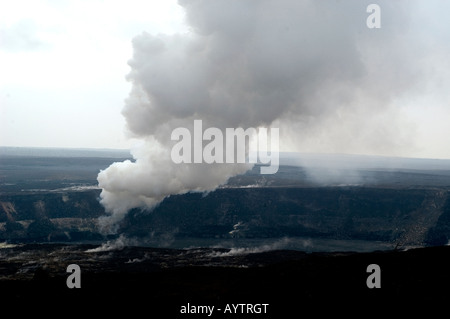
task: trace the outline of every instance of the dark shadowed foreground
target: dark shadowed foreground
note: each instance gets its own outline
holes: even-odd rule
[[[339,160],[352,169],[330,170],[328,164],[318,168],[282,165],[275,176],[262,176],[253,170],[231,179],[228,184],[207,195],[195,193],[167,197],[152,213],[133,208],[120,224],[120,233],[112,237],[104,237],[97,228],[98,217],[106,215],[98,200],[99,192],[96,179],[99,169],[105,168],[117,158],[79,155],[75,157],[3,156],[0,160],[0,314],[23,318],[33,317],[134,318],[207,318],[208,313],[182,314],[182,307],[216,307],[210,318],[301,318],[335,316],[392,318],[395,311],[400,319],[422,307],[428,319],[447,314],[436,310],[446,307],[450,296],[450,247],[446,246],[450,238],[450,165],[446,162],[402,158],[398,170],[380,162],[388,159],[358,158],[359,167],[351,158],[342,155]],[[224,313],[227,305],[268,304],[266,313]],[[366,282],[368,278],[367,267],[373,264],[381,266],[381,288],[368,289]],[[71,263],[80,266],[81,288],[68,289],[66,281],[71,274],[66,271]],[[405,250],[392,250],[393,248],[438,246]],[[165,248],[133,247],[140,245]]]
[[[450,283],[450,246],[413,249],[406,251],[382,251],[367,253],[311,253],[283,250],[249,254],[240,254],[228,249],[214,249],[210,248],[182,250],[141,247],[126,247],[120,250],[109,250],[103,246],[43,244],[28,244],[20,246],[1,248],[0,253],[0,290],[3,310],[11,309],[16,312],[30,311],[35,315],[41,314],[58,315],[55,306],[70,309],[70,313],[107,315],[122,313],[130,315],[145,313],[147,318],[208,318],[207,314],[180,314],[181,307],[188,305],[209,305],[223,310],[212,313],[211,318],[280,318],[289,314],[299,318],[306,312],[312,314],[330,312],[357,315],[363,309],[370,309],[370,313],[398,310],[402,312],[412,311],[418,307],[426,307],[430,312],[445,304],[450,296],[447,288]],[[231,303],[258,304],[269,304],[266,314],[224,314],[223,309]],[[78,264],[81,270],[81,288],[69,289],[66,285],[67,274],[66,269],[69,264]],[[369,264],[378,264],[381,269],[381,288],[369,289],[365,283],[369,274],[366,270]]]

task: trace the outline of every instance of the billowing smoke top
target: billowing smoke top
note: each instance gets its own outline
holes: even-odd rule
[[[146,32],[133,38],[134,55],[129,62],[131,71],[128,77],[133,86],[123,111],[131,136],[141,139],[143,143],[131,152],[136,160],[115,163],[98,175],[99,185],[102,189],[101,201],[109,215],[100,220],[105,231],[116,232],[118,223],[131,208],[141,207],[151,209],[169,195],[197,191],[210,191],[227,182],[230,177],[247,171],[252,166],[244,164],[175,164],[171,161],[170,152],[174,142],[170,140],[172,130],[180,126],[192,129],[194,119],[202,119],[204,127],[231,128],[243,128],[275,125],[280,128],[280,143],[300,148],[302,144],[291,144],[316,141],[333,147],[327,151],[380,150],[397,148],[403,138],[398,125],[399,118],[390,100],[414,86],[418,74],[411,74],[410,41],[402,36],[408,25],[405,14],[390,2],[379,2],[383,9],[383,26],[387,29],[369,30],[366,25],[366,3],[359,1],[323,1],[273,0],[244,1],[224,0],[180,0],[180,5],[184,7],[190,32],[176,35],[152,35]]]

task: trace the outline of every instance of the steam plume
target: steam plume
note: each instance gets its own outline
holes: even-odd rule
[[[128,76],[132,89],[123,110],[130,135],[142,140],[142,145],[131,152],[135,160],[115,163],[98,174],[98,182],[102,189],[101,201],[109,215],[100,220],[106,231],[115,232],[120,221],[131,208],[141,207],[151,209],[169,195],[197,191],[212,191],[233,176],[244,172],[251,167],[245,164],[174,164],[169,157],[173,143],[170,139],[172,130],[178,127],[192,128],[194,119],[202,119],[204,127],[243,128],[275,125],[280,128],[280,141],[295,150],[305,151],[304,146],[318,145],[332,152],[398,149],[404,144],[407,134],[402,129],[400,114],[393,106],[393,98],[405,94],[418,83],[420,68],[411,68],[411,61],[415,58],[410,48],[411,42],[406,33],[409,14],[390,1],[377,1],[383,9],[383,28],[375,31],[366,27],[366,3],[359,1],[319,1],[273,0],[244,1],[230,0],[180,0],[179,4],[184,7],[190,32],[176,35],[154,35],[144,32],[133,39],[134,54],[129,63],[131,70]]]

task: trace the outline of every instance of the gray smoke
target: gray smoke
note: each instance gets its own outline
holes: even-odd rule
[[[131,152],[135,160],[115,163],[98,174],[98,182],[102,189],[101,201],[109,215],[100,220],[105,231],[116,231],[119,222],[131,208],[151,209],[169,195],[195,191],[199,192],[212,191],[233,176],[244,172],[252,166],[244,164],[173,164],[169,153],[174,143],[170,139],[172,130],[178,127],[192,128],[194,119],[202,119],[204,127],[227,128],[272,126],[280,128],[280,144],[293,150],[301,151],[316,150],[381,153],[409,147],[409,130],[395,104],[396,99],[420,87],[421,67],[412,67],[421,51],[407,31],[410,23],[408,5],[399,2],[377,1],[382,8],[382,28],[375,30],[366,27],[366,7],[371,2],[359,1],[240,0],[180,0],[179,4],[184,8],[190,31],[185,34],[171,35],[142,33],[132,40],[134,54],[129,63],[131,70],[128,76],[132,89],[123,110],[130,136],[141,139],[142,145]]]

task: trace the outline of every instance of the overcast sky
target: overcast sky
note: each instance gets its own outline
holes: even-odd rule
[[[132,57],[131,39],[144,31],[152,33],[168,33],[185,32],[182,8],[176,4],[176,0],[78,1],[50,1],[40,0],[22,1],[0,1],[0,145],[7,146],[65,147],[127,148],[131,145],[124,135],[125,122],[121,113],[125,99],[129,93],[131,86],[125,78],[130,69],[126,62]]]
[[[139,136],[139,127],[167,122],[162,113],[171,107],[179,111],[184,103],[195,112],[218,118],[225,117],[224,124],[257,125],[267,123],[280,126],[282,151],[358,153],[415,157],[450,158],[450,1],[397,1],[391,6],[382,1],[320,1],[312,6],[311,1],[301,1],[294,5],[288,1],[260,1],[253,11],[253,1],[242,1],[229,10],[221,4],[216,6],[200,1],[182,1],[184,8],[173,1],[130,0],[126,1],[1,1],[0,6],[0,146],[130,148],[139,140],[126,138],[126,132]],[[146,94],[155,99],[151,118],[139,117],[135,105],[127,100],[133,85],[125,78],[133,70],[130,79],[143,87]],[[381,29],[367,29],[365,7],[372,2],[381,4]],[[225,110],[228,102],[233,114],[208,111],[209,104],[201,105],[199,92],[207,90],[212,107]],[[174,77],[182,62],[186,62],[194,76]],[[167,49],[162,58],[157,55],[154,39],[160,39]],[[260,112],[267,115],[253,116],[252,109],[258,102],[261,106]],[[174,83],[180,86],[176,98],[167,87]],[[207,49],[194,56],[193,44]],[[249,102],[245,113],[237,107],[245,101]],[[233,98],[221,99],[223,92],[233,92]],[[224,64],[217,68],[209,64],[214,60]],[[180,57],[177,50],[193,54]],[[148,77],[151,72],[157,74],[156,80]],[[310,44],[303,48],[297,40]],[[174,111],[164,115],[181,116]],[[198,107],[188,104],[200,101]],[[280,36],[279,27],[286,31]]]

